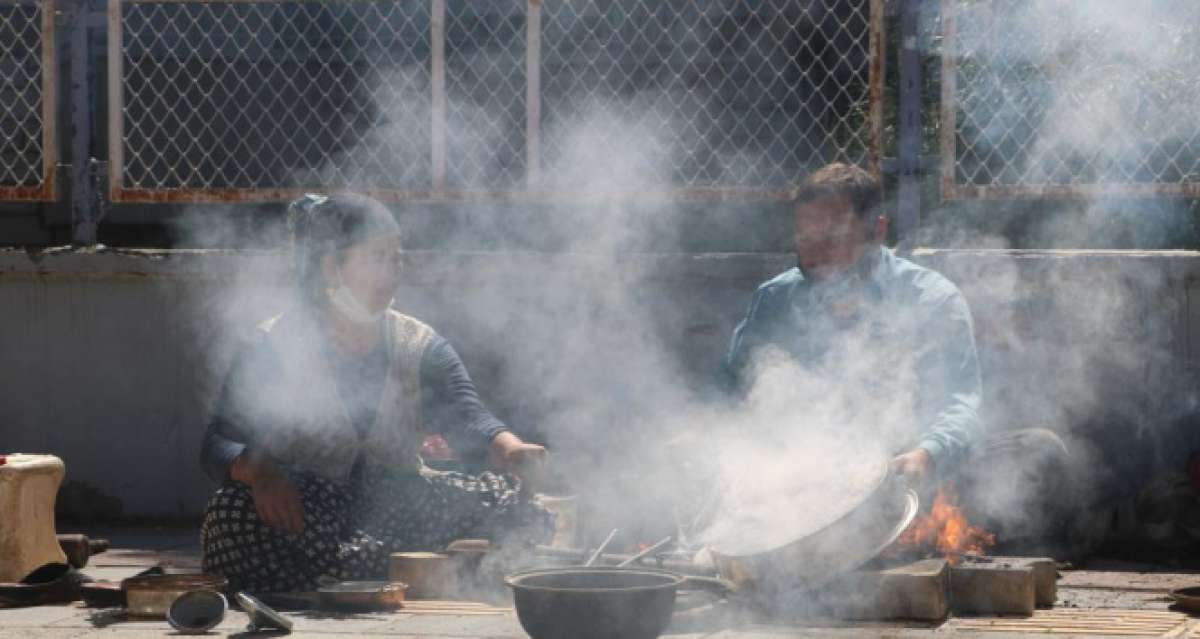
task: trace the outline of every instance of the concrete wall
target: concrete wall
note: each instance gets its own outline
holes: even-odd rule
[[[172,518],[196,516],[212,487],[197,463],[199,442],[238,336],[281,306],[286,261],[281,253],[241,251],[0,252],[0,349],[0,451],[51,452],[66,460],[69,476],[121,500],[125,515]],[[624,331],[638,330],[640,346],[661,347],[661,370],[677,371],[680,385],[703,386],[757,283],[791,264],[787,254],[633,254],[616,259],[581,255],[412,252],[397,306],[430,322],[459,348],[486,399],[502,418],[519,427],[535,427],[550,436],[580,414],[617,420],[637,406],[617,408],[631,378],[620,362],[645,356],[621,351]],[[975,308],[992,413],[1003,426],[1044,425],[1113,442],[1119,452],[1133,445],[1152,450],[1162,438],[1146,426],[1188,404],[1187,366],[1199,347],[1200,310],[1191,281],[1200,270],[1198,253],[917,251],[916,259],[935,265],[961,284]],[[583,413],[560,406],[569,392],[561,378],[592,385],[596,411]],[[1156,449],[1109,478],[1126,485],[1164,455]],[[1103,292],[1129,278],[1118,308]]]

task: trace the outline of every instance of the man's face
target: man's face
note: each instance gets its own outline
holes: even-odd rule
[[[800,264],[806,276],[819,280],[851,267],[863,253],[868,243],[866,224],[855,214],[851,205],[844,197],[826,196],[796,205],[794,213],[794,241]]]

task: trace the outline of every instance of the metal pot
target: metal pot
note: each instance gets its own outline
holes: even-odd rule
[[[521,625],[533,639],[652,639],[659,636],[671,621],[677,589],[688,579],[680,574],[654,569],[602,567],[568,567],[533,570],[510,575],[504,582],[513,590],[515,607]]]
[[[226,578],[204,574],[169,574],[167,575],[148,575],[132,577],[124,580],[121,586],[126,596],[126,607],[129,615],[137,617],[148,617],[165,618],[170,605],[181,595],[187,592],[198,590],[209,590],[221,592],[229,588]]]
[[[768,551],[742,555],[722,553],[717,547],[710,550],[719,575],[740,590],[752,589],[762,592],[780,591],[798,587],[816,588],[837,577],[858,568],[888,547],[904,532],[916,517],[919,501],[917,494],[896,480],[890,479],[881,483],[866,500],[832,523],[809,535]]]
[[[405,592],[408,586],[402,583],[379,581],[351,581],[336,583],[319,587],[317,591],[319,606],[322,610],[354,610],[358,611],[379,610],[400,608],[403,604]]]
[[[392,582],[400,582],[408,585],[408,596],[414,599],[446,598],[457,590],[459,583],[459,564],[449,554],[425,552],[401,552],[390,555],[389,578]]]

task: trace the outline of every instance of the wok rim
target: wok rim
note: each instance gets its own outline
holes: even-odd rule
[[[833,521],[807,535],[771,548],[751,552],[731,553],[722,551],[719,547],[713,546],[710,551],[723,557],[735,560],[749,560],[783,550],[805,539],[809,539],[830,529],[843,525],[847,522],[852,520],[869,504],[888,497],[902,495],[905,500],[911,499],[907,493],[911,493],[915,497],[916,493],[904,485],[893,493],[888,488],[896,479],[888,466],[888,462],[885,458],[882,462],[882,472],[869,493],[860,501],[850,506]],[[896,534],[897,538],[904,530],[900,530]],[[903,505],[908,510],[908,502]]]
[[[504,577],[504,583],[515,591],[534,592],[579,593],[615,592],[627,593],[647,592],[671,589],[676,589],[688,580],[681,574],[666,570],[642,568],[609,567],[568,567],[535,569],[518,572]],[[625,574],[640,574],[670,578],[670,582],[659,584],[631,586],[575,588],[552,586],[539,586],[520,583],[523,579],[545,575],[572,574],[587,574],[590,573]]]

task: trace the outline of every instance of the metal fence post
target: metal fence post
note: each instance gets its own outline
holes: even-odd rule
[[[900,0],[900,46],[898,50],[899,90],[898,127],[898,153],[897,234],[901,242],[911,241],[920,224],[920,156],[922,133],[922,73],[919,37],[919,16],[921,0]]]
[[[446,127],[447,115],[445,57],[446,31],[446,0],[431,0],[430,34],[431,56],[431,99],[432,109],[431,132],[431,160],[432,186],[435,193],[445,192],[447,167],[446,148]]]
[[[541,158],[541,30],[541,8],[542,0],[527,0],[526,11],[526,43],[525,62],[526,84],[526,183],[529,188],[535,188],[540,184]]]
[[[100,210],[95,180],[96,175],[91,151],[93,138],[92,71],[89,47],[89,33],[92,9],[90,0],[78,0],[71,5],[72,16],[69,41],[70,61],[71,157],[71,204],[72,242],[77,245],[91,246],[97,244],[97,228]]]

